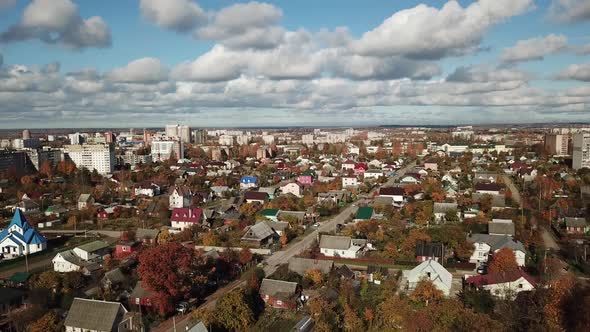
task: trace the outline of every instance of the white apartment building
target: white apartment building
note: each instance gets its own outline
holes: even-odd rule
[[[165,135],[168,137],[173,138],[177,138],[184,143],[190,143],[191,141],[191,131],[189,126],[176,124],[170,124],[165,126]]]
[[[331,133],[326,136],[326,143],[332,144],[339,143],[344,143],[346,140],[346,134],[341,134]]]
[[[223,146],[232,145],[233,145],[234,139],[234,137],[230,135],[222,135],[220,136],[219,137],[219,144]]]
[[[312,145],[314,142],[314,135],[312,134],[308,134],[306,135],[302,135],[302,144],[308,145]]]
[[[573,135],[573,154],[572,167],[575,171],[581,168],[590,168],[590,133],[579,133]]]
[[[238,145],[245,145],[249,144],[251,137],[250,135],[238,135],[240,136],[236,136],[236,141]]]
[[[262,138],[264,142],[264,144],[270,145],[274,143],[275,139],[274,135],[262,135]]]
[[[184,158],[184,149],[183,142],[177,139],[173,138],[167,138],[163,137],[161,138],[156,138],[152,141],[151,152],[152,161],[155,162],[162,161],[170,159],[173,154],[176,159]]]
[[[557,156],[565,156],[569,155],[568,147],[569,139],[569,135],[557,134],[546,134],[545,137],[545,148],[549,154]]]
[[[105,145],[101,144],[93,145],[83,144],[85,145],[65,145],[64,152],[71,161],[75,163],[77,168],[86,168],[91,171],[95,170],[100,174],[107,174],[112,173],[115,163],[115,150],[113,144]]]

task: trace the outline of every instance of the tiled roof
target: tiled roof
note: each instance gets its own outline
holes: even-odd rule
[[[260,200],[264,201],[264,200],[268,199],[268,194],[264,192],[250,191],[249,191],[244,194],[244,198],[247,200]]]
[[[115,324],[121,319],[120,311],[126,312],[121,303],[104,301],[81,299],[83,298],[75,298],[71,306],[64,323],[65,326],[75,327],[87,330],[106,331],[112,331],[116,328]]]
[[[522,277],[533,285],[536,285],[536,280],[532,277],[523,271],[519,269],[513,271],[502,273],[491,273],[484,275],[479,275],[470,277],[465,280],[465,283],[477,285],[475,286],[492,285],[501,283],[514,282]]]
[[[176,222],[183,222],[198,223],[200,222],[203,211],[201,208],[174,208],[171,217],[171,221]]]
[[[404,189],[400,187],[382,187],[384,188],[380,188],[379,195],[388,196],[403,196],[405,193]]]

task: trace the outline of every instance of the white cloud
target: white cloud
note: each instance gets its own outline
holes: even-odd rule
[[[512,47],[504,49],[501,55],[501,60],[505,62],[516,62],[538,60],[542,60],[546,55],[558,53],[568,49],[568,41],[566,35],[559,35],[551,34],[544,37],[537,37],[525,40],[518,41],[516,45]]]
[[[274,5],[256,2],[236,4],[222,9],[219,12],[215,13],[211,23],[197,30],[195,34],[195,38],[216,41],[230,48],[243,49],[247,48],[264,49],[272,48],[278,45],[282,41],[285,30],[278,24],[282,16],[282,11]]]
[[[180,32],[187,32],[206,22],[207,17],[205,13],[198,4],[189,0],[140,0],[140,9],[143,16],[148,20],[161,27],[171,29]]]
[[[483,65],[472,65],[470,66],[463,66],[459,67],[452,73],[447,76],[446,81],[451,82],[462,82],[466,83],[475,82],[502,82],[519,81],[526,82],[531,78],[531,74],[522,70],[515,68],[494,68]]]
[[[590,82],[590,63],[585,64],[573,64],[569,66],[557,74],[557,78],[563,80],[576,80],[581,81]]]
[[[579,55],[586,55],[590,54],[590,44],[586,44],[588,45],[579,46],[581,47],[576,48],[576,53]]]
[[[153,83],[167,80],[168,70],[157,58],[142,58],[130,62],[126,66],[114,69],[106,76],[111,80],[115,82],[138,83]]]
[[[361,38],[353,43],[353,49],[360,55],[389,56],[402,55],[415,58],[440,59],[446,56],[461,54],[477,50],[485,32],[491,27],[505,19],[525,12],[532,4],[532,0],[480,0],[463,9],[456,1],[449,1],[440,9],[427,6],[422,4],[415,7],[397,12],[387,19],[379,26],[374,29],[363,34]]]
[[[590,1],[584,0],[552,0],[552,2],[549,11],[549,16],[556,21],[564,23],[573,23],[583,21],[590,20]]]
[[[79,14],[78,8],[71,0],[34,0],[25,8],[20,22],[0,34],[0,41],[7,42],[20,41],[30,39],[38,39],[46,43],[55,44],[61,44],[66,47],[76,49],[81,49],[89,47],[109,47],[111,44],[111,34],[108,26],[101,17],[95,16],[85,19],[81,18]]]

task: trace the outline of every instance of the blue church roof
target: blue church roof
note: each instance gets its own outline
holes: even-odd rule
[[[257,177],[253,176],[243,176],[240,181],[242,183],[256,183],[257,181]]]
[[[30,226],[26,218],[22,212],[19,208],[17,208],[10,223],[8,227],[9,228],[14,225],[18,226],[25,231],[30,228]]]
[[[29,224],[21,210],[17,208],[11,222],[7,228],[0,232],[0,240],[4,239],[9,235],[25,243],[30,244],[38,244],[45,243],[46,239],[38,232],[32,227]],[[9,232],[9,230],[13,225],[16,225],[23,230],[23,233],[11,231],[13,232]]]

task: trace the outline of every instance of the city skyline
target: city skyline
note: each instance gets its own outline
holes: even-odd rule
[[[580,0],[539,1],[517,0],[371,2],[325,1],[320,5],[310,1],[237,2],[233,1],[145,0],[130,2],[75,2],[68,0],[0,1],[0,129],[86,127],[159,127],[163,123],[180,123],[195,127],[363,127],[379,125],[430,125],[587,122],[590,105],[590,29],[590,4]]]

